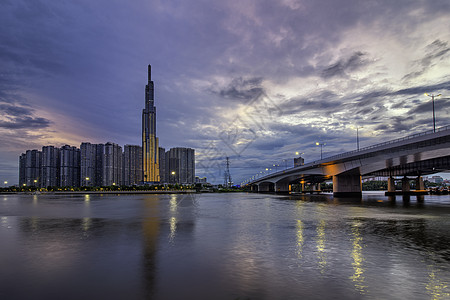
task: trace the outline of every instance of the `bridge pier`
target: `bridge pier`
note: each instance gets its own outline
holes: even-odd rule
[[[251,186],[251,191],[254,192],[258,193],[259,191],[259,185],[257,184],[255,184]]]
[[[420,176],[419,175],[416,179],[416,190],[424,191],[425,190],[424,181],[423,183],[423,178]],[[416,198],[417,200],[417,202],[422,203],[424,202],[424,195],[422,194],[417,194]]]
[[[288,194],[290,192],[289,183],[275,183],[275,192],[279,194]]]
[[[395,180],[392,176],[388,178],[388,192],[394,192],[396,191]]]
[[[342,174],[333,176],[333,196],[338,197],[362,197],[362,183],[360,174]]]

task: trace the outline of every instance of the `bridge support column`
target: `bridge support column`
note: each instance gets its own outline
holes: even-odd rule
[[[424,181],[423,183],[423,178],[420,176],[419,175],[416,179],[416,190],[425,190]]]
[[[423,183],[423,178],[420,176],[419,175],[416,179],[416,191],[421,190],[419,191],[423,191],[425,190],[424,181]],[[416,195],[417,202],[421,203],[424,202],[424,195]]]
[[[402,178],[402,192],[408,192],[410,191],[410,187],[409,178],[407,178],[406,176]]]
[[[278,194],[289,194],[290,190],[289,189],[289,183],[275,183],[275,192]]]
[[[321,184],[319,183],[317,183],[315,189],[317,191],[321,191]]]
[[[362,197],[362,183],[360,174],[342,174],[333,176],[333,195],[336,197]]]
[[[389,177],[388,180],[388,192],[395,192],[396,189],[395,184],[395,179],[393,177]]]
[[[256,184],[251,186],[251,190],[252,192],[256,192],[257,194],[259,186],[259,185]]]
[[[407,193],[404,192],[410,192],[411,187],[410,186],[409,178],[405,176],[402,179],[402,186],[403,198],[403,202],[409,202],[410,200],[410,195]]]

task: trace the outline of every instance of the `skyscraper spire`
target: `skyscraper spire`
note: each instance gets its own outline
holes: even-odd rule
[[[148,68],[148,81],[150,84],[151,80],[151,66],[149,63]]]
[[[159,142],[156,136],[156,108],[154,105],[154,84],[151,78],[151,65],[148,65],[148,83],[145,88],[145,108],[143,109],[142,120],[142,140],[143,162],[143,179],[144,183],[152,183],[160,181],[159,166],[159,145],[158,147]]]

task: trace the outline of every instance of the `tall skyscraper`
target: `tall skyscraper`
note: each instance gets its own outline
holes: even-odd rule
[[[145,107],[142,114],[142,140],[143,162],[143,183],[152,183],[160,181],[158,138],[156,136],[156,108],[154,105],[154,83],[151,79],[151,65],[148,65],[148,83],[145,88]]]

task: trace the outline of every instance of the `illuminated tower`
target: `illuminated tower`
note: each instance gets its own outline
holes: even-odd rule
[[[158,139],[156,136],[156,109],[154,105],[154,84],[151,78],[151,65],[148,65],[148,83],[145,89],[145,107],[142,116],[142,141],[143,163],[143,183],[152,183],[160,181],[159,164],[159,153]]]

